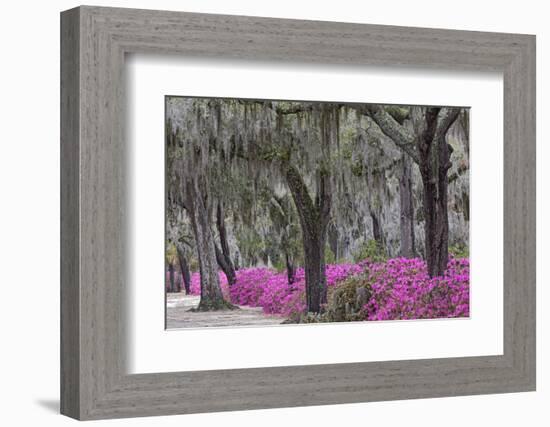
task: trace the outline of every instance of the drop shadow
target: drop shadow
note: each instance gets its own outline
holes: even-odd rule
[[[51,412],[58,414],[60,413],[60,403],[58,399],[38,399],[34,402],[43,408]]]

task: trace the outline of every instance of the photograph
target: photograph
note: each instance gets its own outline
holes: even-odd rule
[[[470,316],[469,266],[469,107],[445,106],[391,105],[358,103],[165,96],[165,258],[166,328],[236,327],[335,322],[463,318]]]

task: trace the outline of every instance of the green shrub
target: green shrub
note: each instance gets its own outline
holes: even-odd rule
[[[448,250],[451,255],[455,258],[468,258],[469,256],[469,247],[463,244],[454,244],[456,245],[451,245]]]
[[[351,276],[330,290],[328,297],[328,301],[325,312],[323,314],[323,321],[330,322],[336,322],[362,320],[362,308],[369,300],[372,294],[372,289],[367,275]]]
[[[383,262],[387,260],[387,255],[384,249],[380,243],[373,239],[372,239],[362,245],[358,251],[354,254],[354,260],[356,263],[363,260],[368,259],[373,262]]]
[[[335,264],[336,262],[336,258],[334,253],[331,249],[329,245],[327,244],[325,247],[325,264]]]
[[[327,302],[323,307],[321,313],[307,313],[299,312],[293,313],[282,323],[287,324],[323,323],[328,322],[343,322],[364,320],[363,306],[368,303],[372,294],[372,289],[367,274],[349,277],[335,286],[328,289]]]

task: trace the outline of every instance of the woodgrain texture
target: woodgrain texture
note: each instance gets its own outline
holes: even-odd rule
[[[60,161],[62,166],[61,181],[61,322],[61,412],[74,417],[79,415],[79,347],[79,263],[79,153],[78,148],[79,128],[79,10],[70,10],[61,22],[61,86],[62,90],[61,117],[61,142]]]
[[[92,7],[84,6],[61,14],[61,166],[61,279],[61,413],[79,419],[93,419],[236,410],[535,390],[535,36],[308,21]],[[353,66],[369,64],[439,68],[455,70],[488,70],[504,72],[504,355],[497,356],[189,372],[128,375],[125,368],[126,351],[125,294],[129,273],[125,255],[129,238],[125,221],[127,177],[124,102],[124,56],[128,53],[168,53],[188,56],[289,61],[295,64],[317,63]]]

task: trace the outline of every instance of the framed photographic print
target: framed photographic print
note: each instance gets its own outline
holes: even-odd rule
[[[535,390],[535,36],[93,7],[84,6],[61,13],[62,163],[61,412],[78,420],[221,411]]]

